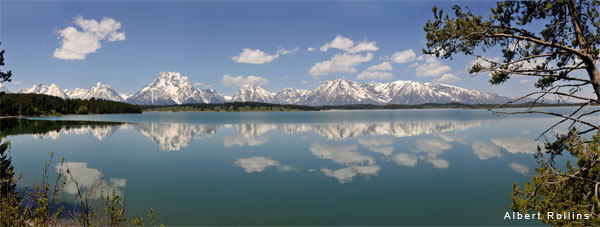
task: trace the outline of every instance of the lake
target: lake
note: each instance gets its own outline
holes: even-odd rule
[[[50,151],[55,153],[52,175],[64,170],[57,164],[63,158],[82,187],[89,187],[100,180],[104,191],[115,191],[123,196],[128,214],[146,214],[149,208],[154,208],[159,222],[169,225],[517,225],[542,224],[535,221],[503,220],[504,214],[510,211],[510,193],[514,182],[521,184],[535,173],[536,164],[533,155],[541,142],[534,139],[557,119],[539,115],[496,116],[485,110],[386,110],[302,112],[194,113],[189,112],[100,115],[82,115],[3,120],[3,130],[9,131],[15,171],[24,175],[21,185],[40,182],[43,164],[48,160]],[[67,182],[64,192],[67,197],[76,194],[75,184]]]

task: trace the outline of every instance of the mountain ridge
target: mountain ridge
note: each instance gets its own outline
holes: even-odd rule
[[[159,77],[132,95],[120,94],[107,85],[99,82],[88,90],[79,88],[71,90],[67,89],[62,90],[55,84],[48,85],[41,83],[35,85],[31,88],[18,90],[18,93],[34,93],[51,95],[63,98],[103,99],[141,105],[169,105],[203,103],[248,102],[318,106],[328,106],[366,104],[381,105],[400,104],[449,103],[480,104],[499,104],[513,99],[493,93],[487,93],[463,88],[451,85],[436,83],[425,83],[412,81],[400,80],[384,83],[363,83],[339,78],[328,80],[319,85],[312,90],[305,90],[289,87],[277,92],[272,92],[253,84],[242,86],[231,98],[222,95],[212,88],[204,90],[194,87],[188,77],[176,72],[162,72]]]

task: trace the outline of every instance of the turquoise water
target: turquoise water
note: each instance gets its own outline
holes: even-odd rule
[[[510,193],[514,182],[523,183],[535,170],[536,163],[532,156],[539,141],[533,140],[557,119],[535,115],[495,116],[484,110],[394,110],[390,111],[346,111],[255,113],[146,113],[139,115],[95,115],[35,118],[4,123],[3,131],[10,125],[13,161],[17,172],[23,173],[22,185],[39,182],[43,165],[52,151],[58,159],[64,157],[75,178],[86,188],[101,181],[103,191],[115,191],[123,196],[128,214],[145,214],[150,207],[155,209],[159,221],[168,225],[524,225],[541,223],[503,220],[504,214],[509,211]],[[73,195],[75,191],[72,181],[66,185],[65,196]],[[63,170],[54,162],[53,174]]]

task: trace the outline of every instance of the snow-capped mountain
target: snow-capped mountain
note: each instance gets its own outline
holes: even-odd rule
[[[72,90],[66,89],[63,90],[63,91],[67,96],[70,99],[78,99],[76,98],[82,99],[82,98],[88,91],[88,90],[80,88],[76,88]]]
[[[256,102],[271,103],[275,103],[275,94],[268,91],[256,85],[246,85],[240,89],[237,93],[232,96],[231,102]]]
[[[98,82],[98,83],[90,88],[81,98],[82,99],[91,99],[91,98],[107,100],[112,101],[124,102],[124,99],[114,90],[113,90],[111,86]]]
[[[275,94],[275,102],[281,104],[290,104],[299,103],[305,99],[306,95],[311,91],[307,90],[303,90],[294,88],[284,88],[284,89],[280,91]]]
[[[21,89],[18,93],[34,93],[51,95],[63,98],[75,98],[88,99],[92,98],[110,100],[145,105],[167,105],[191,103],[255,102],[307,105],[317,106],[328,105],[374,104],[376,105],[401,104],[445,103],[454,102],[472,104],[483,103],[487,104],[502,103],[513,99],[495,94],[481,92],[444,84],[432,83],[425,83],[410,81],[397,81],[386,83],[362,83],[340,79],[328,80],[312,90],[302,90],[294,88],[286,88],[276,93],[268,91],[256,85],[246,85],[231,97],[221,95],[213,89],[202,90],[194,87],[188,78],[176,72],[164,72],[150,84],[145,86],[139,91],[132,95],[118,93],[109,86],[98,82],[88,90],[77,88],[72,90],[66,89],[62,91],[55,83],[48,86],[44,84],[38,84],[28,89]],[[0,83],[0,91],[6,88]]]
[[[16,93],[27,93],[42,94],[59,97],[64,99],[68,96],[61,90],[59,86],[53,83],[49,86],[43,83],[39,83],[28,89],[21,89]]]
[[[326,81],[311,91],[304,91],[287,88],[276,94],[276,102],[280,103],[291,104],[311,105],[315,106],[324,105],[374,104],[378,105],[397,104],[447,103],[454,102],[469,104],[486,103],[502,103],[511,99],[509,98],[494,94],[480,92],[444,84],[428,83],[424,83],[409,81],[396,81],[388,83],[361,83],[339,79],[335,79]]]
[[[412,104],[435,103],[443,103],[456,102],[468,104],[487,103],[501,103],[510,100],[510,98],[501,96],[496,94],[485,93],[444,84],[428,83],[424,83],[409,81],[395,81],[393,82],[383,84],[379,83],[370,84],[375,92],[383,99],[386,104]]]
[[[123,100],[127,100],[128,98],[132,96],[132,94],[123,93],[119,93],[119,94]]]
[[[212,89],[208,89],[204,90],[198,89],[201,93],[202,98],[204,103],[223,103],[228,101],[224,96],[217,92],[215,91],[217,90],[210,88]]]
[[[160,77],[154,80],[151,84],[147,85],[128,99],[127,102],[135,104],[152,105],[166,105],[190,103],[207,103],[213,101],[217,102],[223,99],[221,95],[216,93],[214,90],[202,90],[194,87],[188,77],[184,76],[176,72],[162,72]]]
[[[372,86],[374,84],[365,84],[352,81],[347,81],[340,79],[335,79],[333,80],[328,80],[307,94],[305,98],[299,103],[306,105],[337,105],[360,104],[386,104],[385,99],[382,99],[378,93],[373,91]]]

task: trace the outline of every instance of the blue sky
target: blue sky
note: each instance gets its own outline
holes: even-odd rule
[[[232,1],[220,2],[198,1],[154,2],[128,1],[86,2],[66,1],[62,2],[0,1],[0,48],[6,49],[6,69],[13,70],[13,83],[6,85],[12,91],[39,83],[56,83],[62,88],[88,88],[99,81],[110,85],[120,93],[134,93],[154,80],[163,71],[175,71],[187,76],[200,88],[212,87],[224,95],[232,95],[242,84],[255,83],[273,92],[288,87],[311,89],[327,79],[344,78],[363,82],[405,80],[425,82],[439,81],[465,88],[513,96],[534,90],[532,80],[528,82],[521,78],[515,78],[500,86],[493,86],[488,83],[489,78],[486,73],[472,78],[465,70],[474,59],[460,55],[449,61],[422,56],[421,49],[425,47],[424,23],[432,17],[431,8],[436,5],[449,11],[453,4],[468,5],[476,12],[485,13],[496,3],[483,1],[463,2],[404,1],[361,1],[327,2],[307,1],[303,2],[271,1],[245,2]],[[90,45],[81,45],[81,37],[92,38],[86,42],[98,42],[101,46],[90,52]],[[79,25],[100,23],[102,29],[92,27],[87,30]],[[72,33],[62,35],[67,30]]]

